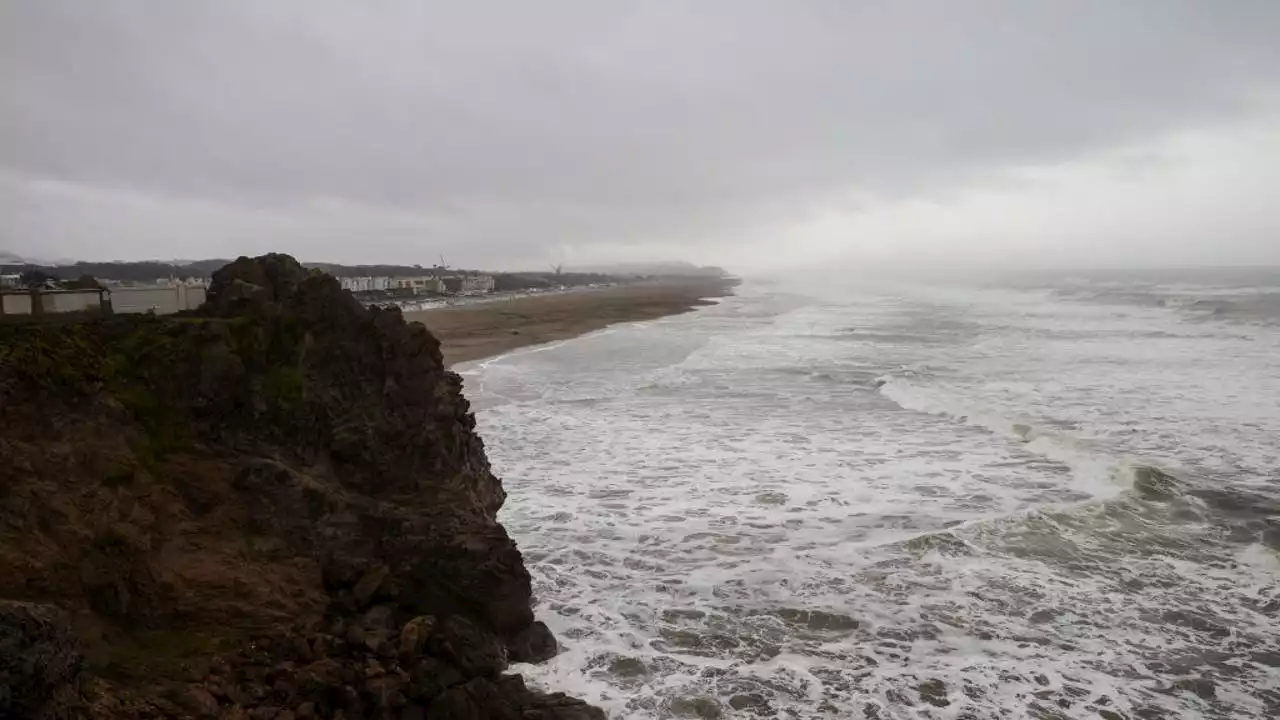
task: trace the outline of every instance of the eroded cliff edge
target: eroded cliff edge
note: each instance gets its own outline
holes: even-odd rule
[[[555,652],[555,640],[532,615],[530,579],[518,549],[495,518],[505,493],[489,466],[458,376],[444,369],[437,340],[421,325],[405,323],[399,312],[363,308],[326,275],[309,273],[286,255],[238,260],[215,274],[207,305],[191,316],[108,318],[88,323],[0,325],[0,715],[39,717],[462,718],[603,718],[599,711],[567,697],[529,692],[518,676],[502,675],[509,662],[543,660]]]

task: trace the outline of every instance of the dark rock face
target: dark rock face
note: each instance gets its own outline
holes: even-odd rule
[[[83,660],[78,641],[70,629],[70,620],[66,613],[55,607],[23,602],[0,601],[0,717],[41,718],[62,716],[69,696],[74,695]]]
[[[346,717],[516,717],[601,718],[599,711],[567,698],[538,695],[502,673],[509,661],[539,661],[555,653],[555,638],[532,615],[530,580],[517,547],[494,518],[506,495],[489,466],[458,376],[445,370],[436,338],[395,311],[365,309],[326,275],[308,272],[286,255],[237,260],[216,273],[205,308],[185,316],[110,318],[82,324],[0,326],[0,454],[10,461],[0,466],[0,595],[58,605],[71,616],[6,631],[15,621],[0,619],[1,636],[48,658],[74,623],[87,660],[82,713],[90,717]],[[74,683],[80,652],[67,645],[63,666],[49,660],[32,696],[51,697]]]
[[[535,621],[511,640],[509,644],[510,655],[513,662],[537,663],[550,659],[558,654],[559,648],[554,636],[544,623]]]

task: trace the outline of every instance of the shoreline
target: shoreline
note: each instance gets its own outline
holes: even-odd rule
[[[439,340],[446,367],[492,357],[525,347],[570,339],[619,323],[641,321],[685,313],[714,303],[710,298],[731,296],[738,281],[729,279],[691,278],[687,280],[652,282],[543,295],[534,295],[403,313],[406,321],[423,323]]]

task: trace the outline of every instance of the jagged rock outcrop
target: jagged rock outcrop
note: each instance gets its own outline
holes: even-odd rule
[[[109,318],[77,324],[0,325],[0,597],[25,603],[0,606],[0,640],[45,658],[40,685],[23,684],[7,665],[0,679],[0,697],[59,716],[75,698],[77,715],[90,717],[367,718],[599,718],[600,711],[568,698],[528,691],[518,677],[501,675],[510,661],[540,661],[555,653],[554,638],[532,615],[530,581],[518,549],[495,518],[505,493],[490,469],[458,376],[443,369],[438,341],[419,324],[406,324],[398,311],[363,308],[326,275],[308,272],[286,255],[237,260],[215,274],[205,308],[182,316]]]

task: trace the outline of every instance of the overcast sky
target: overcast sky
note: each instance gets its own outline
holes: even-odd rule
[[[281,249],[312,261],[432,263],[441,252],[450,264],[501,268],[661,258],[720,263],[738,269],[822,266],[877,258],[956,263],[1155,265],[1280,263],[1280,3],[1276,0],[912,0],[484,1],[215,0],[1,0],[0,5],[0,249],[42,258],[123,259],[225,256]]]

